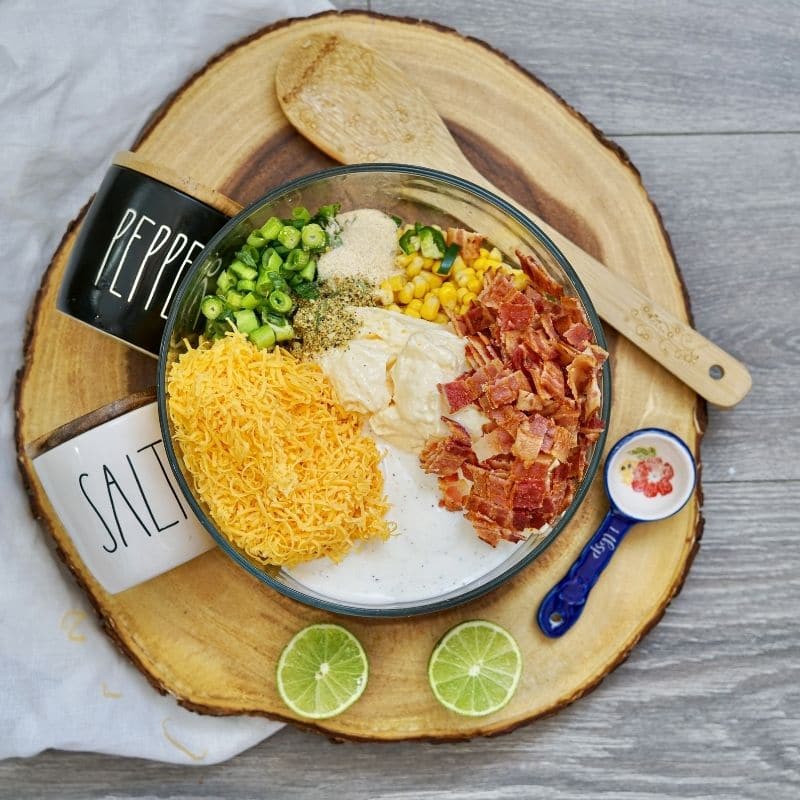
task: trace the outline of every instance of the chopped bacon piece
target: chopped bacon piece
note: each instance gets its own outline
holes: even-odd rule
[[[518,330],[523,330],[529,327],[533,322],[536,311],[535,307],[532,301],[523,294],[518,293],[519,296],[512,302],[504,302],[499,306],[497,319],[501,331]]]
[[[530,351],[539,357],[539,360],[552,360],[558,358],[559,354],[556,342],[549,338],[544,330],[540,329],[530,329],[525,333],[524,343]]]
[[[463,510],[465,500],[469,493],[469,483],[462,478],[452,475],[453,476],[440,477],[438,481],[442,496],[439,505],[450,511]]]
[[[507,528],[513,525],[513,509],[509,503],[496,503],[489,499],[477,494],[473,490],[468,497],[465,503],[465,508],[469,511],[479,514],[497,523],[499,526]]]
[[[563,338],[571,345],[575,348],[580,351],[584,350],[591,340],[591,330],[584,324],[580,322],[575,322],[563,332]]]
[[[547,451],[556,459],[561,462],[565,462],[569,457],[571,450],[577,446],[577,432],[569,430],[564,427],[556,425],[553,432],[552,439],[548,444]]]
[[[484,288],[478,298],[478,304],[491,309],[495,309],[499,310],[503,305],[510,304],[523,303],[525,299],[524,295],[514,287],[512,280],[508,276],[501,274],[495,274],[495,277],[489,282],[484,284]]]
[[[539,370],[533,369],[532,374],[536,390],[540,397],[547,399],[564,397],[565,390],[563,373],[559,365],[552,361],[546,361]]]
[[[446,384],[438,384],[437,387],[447,402],[450,413],[455,412],[471,404],[477,399],[479,392],[475,392],[471,384],[467,384],[464,374]]]
[[[490,408],[499,408],[502,406],[514,404],[519,393],[519,385],[515,372],[495,379],[494,381],[486,386],[485,391]]]
[[[442,477],[455,474],[468,459],[472,456],[471,441],[468,431],[459,423],[446,417],[441,417],[450,430],[450,435],[443,438],[432,438],[427,442],[420,455],[420,461],[424,471],[436,474]]]
[[[516,404],[516,408],[522,411],[541,411],[543,407],[543,404],[539,396],[532,392],[528,391],[520,391]]]
[[[542,448],[545,437],[552,423],[537,413],[531,417],[527,416],[519,425],[511,453],[524,462],[534,462]]]
[[[516,437],[518,427],[523,420],[526,419],[526,415],[516,409],[509,406],[505,406],[498,409],[491,409],[487,411],[487,415],[497,426],[502,428],[513,437]]]
[[[495,320],[494,314],[485,307],[481,305],[473,304],[467,311],[458,318],[459,324],[459,332],[463,335],[474,334],[488,329]]]
[[[547,313],[543,313],[540,318],[543,328],[554,347],[560,337],[554,326],[553,318],[551,314]]]
[[[494,546],[502,539],[514,542],[526,538],[526,531],[553,523],[572,501],[586,470],[592,448],[603,426],[599,413],[600,406],[599,373],[607,353],[592,342],[592,332],[577,298],[564,296],[562,289],[531,258],[519,257],[532,282],[520,293],[505,274],[491,274],[468,312],[453,321],[464,338],[469,371],[438,387],[451,412],[476,403],[488,417],[481,435],[474,444],[464,426],[444,416],[449,435],[428,440],[420,458],[423,469],[438,475],[443,508],[463,511],[481,539]]]
[[[598,366],[597,361],[591,349],[587,348],[566,368],[567,376],[567,383],[573,396],[577,400],[584,398],[583,413],[584,419],[589,419],[600,407],[600,391],[598,381]]]
[[[510,453],[514,442],[514,437],[503,429],[498,427],[491,431],[483,434],[473,445],[473,450],[480,464],[498,455]]]
[[[477,369],[465,380],[470,391],[474,393],[476,397],[485,391],[487,385],[506,372],[504,365],[499,359],[494,359]]]
[[[521,266],[530,279],[533,287],[546,294],[558,300],[564,296],[564,292],[563,287],[547,274],[535,261],[533,257],[524,255],[520,251],[516,251]]]
[[[494,547],[502,539],[515,543],[521,541],[527,538],[524,532],[503,526],[479,512],[472,511],[467,513],[466,516],[474,526],[479,538]]]
[[[446,241],[447,245],[455,243],[460,247],[460,253],[464,261],[470,262],[476,259],[480,256],[480,248],[484,238],[481,234],[476,233],[458,228],[448,228],[446,232]]]

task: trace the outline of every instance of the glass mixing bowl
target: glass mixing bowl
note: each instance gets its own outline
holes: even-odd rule
[[[567,293],[579,297],[599,346],[606,347],[603,331],[587,293],[567,260],[536,225],[503,200],[476,185],[444,173],[412,166],[372,164],[333,168],[303,177],[274,189],[229,221],[206,246],[182,281],[173,302],[161,344],[158,374],[158,408],[166,453],[181,490],[200,521],[227,555],[252,575],[283,594],[311,606],[343,614],[374,617],[409,616],[453,607],[493,590],[536,559],[558,537],[580,505],[596,473],[603,448],[610,410],[610,375],[607,361],[603,366],[601,378],[602,405],[601,416],[605,426],[590,455],[586,473],[571,504],[543,537],[532,537],[512,548],[507,558],[477,578],[436,595],[412,600],[392,599],[371,603],[345,600],[305,586],[285,569],[261,565],[228,541],[216,527],[202,499],[195,492],[191,475],[184,468],[179,447],[173,438],[167,408],[166,375],[171,363],[182,351],[182,340],[196,336],[200,302],[221,266],[243,244],[249,233],[272,216],[289,217],[294,206],[301,205],[313,210],[322,205],[339,202],[343,209],[377,208],[406,220],[469,228],[480,232],[510,257],[516,248],[532,253],[543,267],[564,286]]]

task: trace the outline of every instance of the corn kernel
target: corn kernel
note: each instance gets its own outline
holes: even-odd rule
[[[436,316],[434,321],[440,324],[445,324],[449,321],[447,315],[441,312],[439,312]]]
[[[464,296],[463,301],[462,299],[462,304],[468,308],[471,303],[476,299],[476,294],[471,292],[467,292]]]
[[[385,287],[381,286],[377,293],[377,298],[382,305],[387,306],[391,305],[394,301],[394,294],[388,285]]]
[[[397,304],[406,305],[414,298],[414,284],[408,281],[399,292],[397,292],[395,297]]]
[[[466,285],[469,291],[477,295],[482,289],[482,282],[478,277],[473,277],[467,281]]]
[[[472,264],[473,268],[487,268],[487,258],[484,256],[480,256],[474,260]]]
[[[414,298],[409,302],[408,307],[413,309],[420,310],[423,304],[423,300],[418,298]]]
[[[430,321],[434,321],[439,311],[440,305],[439,299],[433,295],[427,295],[422,305],[420,312],[420,318]]]
[[[426,280],[431,288],[435,289],[440,287],[443,283],[443,278],[440,276],[433,273],[425,273]]]
[[[423,269],[430,270],[434,263],[434,258],[424,257],[423,260]]]
[[[494,261],[501,262],[502,260],[502,253],[497,247],[493,247],[489,253],[488,258]]]
[[[394,303],[387,307],[387,310],[397,312],[401,312],[402,314],[402,309],[395,303]]]
[[[509,275],[509,276],[513,275],[514,271],[515,271],[510,265],[506,264],[501,264],[498,269],[501,274]]]
[[[417,276],[421,273],[422,269],[422,259],[416,257],[408,264],[405,271],[408,278],[413,278]]]
[[[460,254],[455,257],[450,273],[450,275],[455,275],[459,273],[463,270],[467,268],[467,266]]]
[[[463,303],[464,297],[469,293],[469,289],[465,286],[461,287],[457,290],[456,296],[459,303]]]
[[[439,290],[439,299],[442,306],[449,309],[455,308],[458,299],[457,296],[457,291],[452,283],[445,283]]]
[[[411,260],[413,256],[402,254],[404,255],[397,255],[394,262],[396,266],[401,268],[405,268]]]
[[[489,250],[483,247],[482,246],[479,250],[480,256],[487,257],[491,254],[490,253]]]
[[[471,276],[466,269],[457,276],[456,280],[456,284],[460,287],[465,287],[469,281],[471,279],[476,276],[473,270]]]
[[[496,270],[500,266],[502,262],[498,260],[487,259],[486,263],[487,265],[487,269]]]
[[[406,283],[405,276],[397,274],[399,275],[394,275],[387,280],[389,284],[391,289],[395,292],[400,291]]]
[[[409,306],[405,310],[405,314],[411,317],[420,318],[420,313],[418,309],[413,308]]]
[[[420,299],[425,296],[428,290],[428,283],[425,277],[418,275],[413,280],[413,293],[414,297]]]
[[[521,291],[526,288],[528,282],[528,278],[524,273],[520,272],[515,272],[512,278],[513,285],[517,290]]]

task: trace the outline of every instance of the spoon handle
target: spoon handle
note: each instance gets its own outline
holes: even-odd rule
[[[459,158],[449,168],[500,196],[535,222],[563,253],[583,282],[600,317],[655,360],[710,402],[721,407],[732,407],[744,398],[751,388],[752,380],[747,368],[740,362],[609,269],[543,220],[502,192],[466,161]]]
[[[558,638],[568,631],[581,615],[589,594],[625,535],[634,522],[611,509],[603,521],[562,580],[549,591],[540,605],[537,616],[540,629],[549,637]]]

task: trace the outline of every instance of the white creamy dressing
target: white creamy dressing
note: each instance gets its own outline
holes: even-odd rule
[[[318,357],[318,361],[333,385],[340,403],[345,409],[367,415],[367,426],[372,433],[404,449],[419,452],[429,437],[446,435],[448,431],[440,416],[447,414],[464,425],[474,438],[480,437],[482,424],[488,420],[475,408],[469,407],[449,415],[436,384],[450,382],[467,369],[463,340],[439,324],[376,308],[361,308],[354,310],[361,322],[361,330],[348,346],[327,351]]]
[[[319,277],[324,280],[335,276],[346,277],[364,276],[378,284],[398,271],[393,261],[397,250],[397,226],[393,219],[381,211],[374,209],[359,209],[338,214],[336,219],[341,227],[340,235],[341,244],[322,254],[318,260],[317,269]]]
[[[449,382],[467,370],[463,339],[438,324],[377,308],[353,309],[361,322],[360,332],[347,346],[327,351],[316,358],[333,385],[339,402],[346,409],[364,415],[366,432],[372,434],[384,456],[381,463],[386,495],[391,507],[386,518],[397,526],[389,540],[371,539],[354,549],[337,565],[325,557],[284,570],[302,586],[336,600],[367,605],[422,601],[464,587],[495,569],[513,554],[516,546],[502,540],[495,549],[478,539],[471,523],[462,514],[439,507],[440,494],[436,476],[422,472],[418,455],[428,437],[449,432],[440,418],[444,413],[462,423],[476,440],[487,417],[471,406],[449,415],[436,384]],[[321,278],[337,275],[365,275],[377,283],[395,273],[396,227],[392,219],[378,210],[362,209],[337,216],[342,226],[342,245],[321,256],[318,267]]]
[[[470,522],[460,513],[450,512],[438,506],[440,495],[435,475],[424,474],[419,466],[418,456],[377,438],[379,449],[386,452],[381,464],[387,496],[391,506],[386,518],[397,525],[396,533],[388,540],[372,539],[355,548],[337,565],[325,557],[285,570],[293,579],[306,588],[336,600],[367,605],[420,601],[441,595],[467,585],[496,568],[515,552],[516,545],[501,540],[495,549],[479,540]]]

